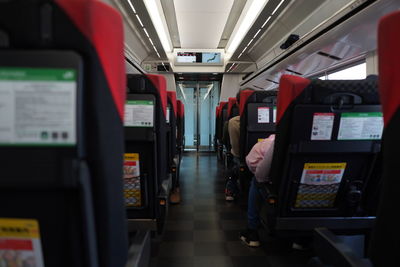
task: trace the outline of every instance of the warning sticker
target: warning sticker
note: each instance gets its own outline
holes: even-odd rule
[[[124,127],[153,127],[154,123],[153,124],[154,116],[154,101],[136,100],[128,100],[125,106]]]
[[[381,139],[382,135],[383,127],[383,116],[381,112],[368,112],[364,113],[342,113],[341,115],[340,126],[338,136],[338,140],[377,140]]]
[[[140,170],[139,153],[125,153],[124,156],[124,169],[123,167],[124,173],[124,190],[125,202],[126,206],[131,206],[135,207],[137,206],[141,206],[141,187],[140,174]]]
[[[311,135],[311,140],[331,140],[332,133],[334,120],[334,113],[314,113],[313,120],[312,130]]]
[[[258,107],[258,123],[269,123],[270,121],[270,108],[268,107]]]
[[[331,184],[340,183],[347,163],[305,163],[301,179],[301,184],[318,185],[324,185]]]
[[[43,257],[40,239],[40,234],[38,222],[32,219],[16,219],[0,218],[0,266],[8,266],[23,267],[27,266],[44,267]]]
[[[76,144],[76,109],[77,75],[76,70],[72,69],[19,68],[0,68],[0,145],[65,145],[70,146]]]
[[[171,107],[167,106],[166,113],[166,123],[170,123],[170,108]]]
[[[275,106],[273,109],[273,123],[277,123],[276,122],[277,109]]]
[[[336,197],[346,167],[346,163],[305,163],[295,202],[295,208],[310,208],[333,207],[335,202]]]

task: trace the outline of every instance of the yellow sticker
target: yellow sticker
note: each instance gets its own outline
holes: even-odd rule
[[[336,184],[341,182],[347,163],[343,162],[341,163],[305,163],[301,179],[301,183],[304,184],[321,185]]]
[[[6,266],[27,266],[44,267],[44,263],[39,230],[39,224],[37,220],[33,219],[2,218],[1,218],[0,219],[0,266],[3,266],[2,263]]]
[[[127,160],[134,161],[138,161],[139,159],[139,153],[125,153],[124,155],[124,159]]]
[[[264,138],[260,138],[259,137],[258,142],[261,142],[266,139]]]
[[[30,219],[18,219],[0,218],[0,237],[7,237],[30,238],[39,238],[40,236],[39,229],[39,225],[37,221],[38,220]]]
[[[338,170],[345,169],[347,163],[305,163],[304,165],[304,169],[307,170]]]
[[[141,199],[141,189],[140,170],[139,153],[125,153],[124,156],[124,192],[125,202],[126,206],[142,206]]]

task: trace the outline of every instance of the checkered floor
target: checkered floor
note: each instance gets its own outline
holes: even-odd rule
[[[246,228],[246,212],[245,201],[233,203],[227,203],[224,198],[224,179],[223,166],[218,163],[214,154],[202,153],[198,154],[185,154],[181,169],[181,188],[183,201],[180,205],[171,206],[164,233],[159,241],[152,241],[152,257],[150,266],[159,267],[192,267],[221,267],[230,266],[234,267],[245,266],[249,267],[290,266],[304,266],[310,257],[309,252],[296,251],[291,248],[291,242],[271,238],[265,231],[260,231],[262,242],[262,248],[248,248],[239,239],[239,231]]]

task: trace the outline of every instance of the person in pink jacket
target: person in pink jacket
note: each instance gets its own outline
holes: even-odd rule
[[[260,224],[259,212],[259,208],[257,204],[260,194],[259,190],[257,187],[256,183],[262,183],[266,181],[270,171],[274,147],[275,135],[273,134],[262,141],[255,144],[249,153],[246,158],[246,162],[249,169],[254,175],[250,185],[248,201],[247,221],[247,229],[240,233],[240,239],[246,243],[249,247],[260,247],[260,241],[258,233],[258,228]]]

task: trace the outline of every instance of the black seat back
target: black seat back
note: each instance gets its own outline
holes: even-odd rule
[[[20,75],[13,83],[18,85],[18,79],[24,77],[30,82],[23,88],[15,88],[18,117],[14,117],[20,136],[7,144],[0,145],[1,171],[0,188],[1,218],[13,218],[18,221],[0,220],[0,224],[8,224],[9,229],[20,227],[19,231],[29,228],[40,231],[40,240],[45,266],[125,266],[127,257],[127,235],[126,220],[123,202],[122,179],[123,131],[123,105],[125,98],[125,64],[123,54],[123,28],[121,16],[112,8],[98,1],[91,0],[57,1],[16,0],[0,2],[0,67],[3,78],[8,74],[6,69],[13,68],[13,75]],[[0,140],[6,140],[2,131]],[[36,242],[33,250],[38,249]],[[27,228],[21,225],[21,219]],[[8,227],[1,226],[2,231]],[[73,134],[76,138],[70,139]],[[38,232],[31,235],[37,236]]]
[[[276,109],[276,99],[277,91],[262,91],[242,90],[240,96],[240,158],[243,163],[245,158],[256,143],[266,138],[271,134],[275,133]]]
[[[270,181],[272,187],[278,194],[279,217],[355,217],[369,215],[362,212],[361,202],[363,191],[371,178],[371,172],[380,149],[380,140],[383,126],[381,109],[378,96],[376,79],[337,81],[308,80],[303,78],[289,75],[284,75],[281,80],[278,96],[277,125],[273,160]]]
[[[165,209],[167,194],[165,186],[168,182],[167,169],[168,165],[167,134],[166,114],[167,106],[167,98],[165,77],[161,75],[140,75],[128,74],[128,89],[127,104],[133,105],[130,115],[134,124],[128,124],[125,119],[126,149],[127,156],[135,156],[130,154],[135,154],[139,158],[140,172],[140,189],[134,192],[140,192],[141,205],[129,206],[127,211],[129,219],[151,219],[156,221],[160,231],[165,217]],[[124,186],[129,187],[131,183],[128,183]]]

